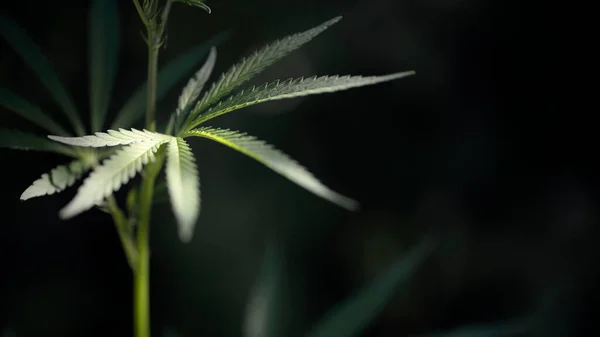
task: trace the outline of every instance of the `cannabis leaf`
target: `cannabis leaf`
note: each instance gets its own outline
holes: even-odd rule
[[[246,305],[243,333],[243,337],[274,337],[280,335],[281,325],[281,319],[283,316],[284,307],[282,299],[284,297],[283,276],[285,271],[284,266],[284,258],[282,250],[275,240],[269,240],[266,247],[259,272],[257,276]]]
[[[68,187],[72,186],[75,182],[81,178],[83,174],[89,170],[90,164],[76,159],[67,165],[61,165],[44,174],[23,192],[20,198],[22,200],[26,200],[35,197],[46,195],[51,195],[62,191]]]
[[[255,52],[232,67],[220,77],[218,81],[214,83],[197,104],[187,120],[190,121],[197,117],[198,114],[242,84],[263,70],[282,58],[311,40],[332,25],[339,21],[342,17],[336,17],[304,32],[294,34],[272,43]]]
[[[142,141],[133,143],[119,150],[94,170],[84,182],[71,202],[62,209],[59,214],[61,218],[66,219],[70,218],[89,209],[95,205],[100,203],[107,197],[136,175],[147,163],[155,159],[155,154],[160,146],[169,141],[172,137],[166,135],[156,136]]]
[[[200,209],[200,186],[197,168],[193,154],[188,144],[181,137],[173,137],[168,144],[166,171],[166,177],[168,189],[172,207],[179,226],[179,236],[182,242],[189,242],[192,237],[194,228]]]
[[[277,81],[269,83],[243,91],[230,97],[211,108],[205,113],[199,116],[191,125],[192,128],[208,120],[229,112],[235,110],[254,104],[270,101],[297,97],[315,94],[328,93],[385,82],[413,75],[415,71],[409,71],[381,76],[370,76],[366,77],[360,76],[328,76],[291,79],[284,81]]]
[[[73,149],[41,137],[20,131],[4,129],[0,129],[0,147],[24,150],[29,150],[49,152],[54,152],[72,157],[76,157],[76,153]]]
[[[165,135],[145,130],[141,131],[132,128],[131,131],[120,129],[118,131],[112,130],[107,130],[107,133],[101,132],[96,132],[95,135],[90,135],[79,137],[65,137],[50,135],[47,137],[55,141],[74,146],[89,147],[100,147],[126,145],[139,142],[160,140],[164,139]]]
[[[203,127],[189,131],[186,136],[196,136],[210,139],[230,147],[256,160],[316,195],[347,209],[352,210],[358,209],[358,202],[335,192],[324,185],[302,166],[285,154],[262,141],[242,133],[225,129],[218,129],[207,127]]]
[[[52,133],[65,136],[70,135],[70,133],[50,118],[37,106],[29,102],[25,99],[5,88],[0,88],[0,105],[14,112],[21,117],[26,119],[44,129]]]
[[[210,14],[211,13],[211,9],[201,0],[176,0],[173,2],[178,2],[183,3],[188,5],[197,7],[201,8],[205,10]]]
[[[357,337],[364,330],[383,309],[396,292],[398,286],[408,282],[418,269],[437,246],[437,241],[432,238],[425,238],[404,254],[383,273],[378,276],[367,285],[336,305],[318,321],[306,337]]]
[[[89,89],[90,95],[91,131],[95,132],[102,129],[110,100],[118,63],[119,25],[117,5],[115,0],[111,1],[92,1],[89,17],[90,26],[89,29],[89,59],[90,81]]]
[[[189,81],[187,85],[184,88],[179,98],[179,103],[176,112],[178,116],[185,112],[198,97],[213,70],[216,59],[216,48],[212,47],[205,63]]]
[[[26,63],[39,77],[41,81],[51,93],[55,101],[60,105],[61,109],[68,118],[78,135],[85,134],[84,126],[78,114],[72,99],[47,60],[39,48],[19,26],[13,20],[6,17],[0,13],[0,33],[16,52],[23,58]]]

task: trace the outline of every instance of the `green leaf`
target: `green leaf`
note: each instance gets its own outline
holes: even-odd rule
[[[461,327],[448,331],[425,335],[421,337],[515,337],[520,336],[527,332],[530,329],[523,322],[511,321],[506,322],[501,322],[493,324],[474,324]]]
[[[40,127],[52,133],[64,136],[70,135],[71,134],[53,120],[37,106],[29,102],[23,98],[7,89],[3,88],[0,88],[0,105],[14,112],[18,115],[30,121]]]
[[[0,128],[0,148],[8,148],[22,150],[28,150],[50,152],[58,153],[72,157],[76,157],[76,153],[70,148],[49,140],[48,139],[31,134],[19,131]]]
[[[202,137],[210,139],[230,147],[260,162],[295,183],[318,196],[347,209],[352,210],[357,210],[359,206],[358,202],[333,191],[324,185],[302,166],[285,154],[274,148],[268,144],[251,136],[235,131],[203,127],[189,131],[186,135]]]
[[[131,131],[120,129],[118,131],[112,130],[107,130],[107,132],[96,132],[95,135],[88,135],[80,137],[65,137],[50,135],[47,137],[58,142],[74,146],[87,147],[101,147],[126,145],[135,143],[161,140],[168,136],[163,134],[152,132],[146,130],[140,131],[132,128]]]
[[[0,33],[16,52],[24,59],[26,64],[38,75],[41,81],[51,93],[54,99],[60,106],[70,121],[75,130],[76,134],[81,135],[85,134],[85,130],[76,109],[73,101],[49,63],[39,48],[16,23],[11,19],[0,14]]]
[[[200,0],[176,0],[173,2],[178,2],[183,3],[188,5],[197,7],[201,8],[205,10],[210,14],[211,13],[211,9],[202,1]]]
[[[93,0],[91,6],[91,10],[89,16],[90,27],[89,28],[89,40],[90,92],[91,132],[95,132],[101,130],[106,116],[116,73],[118,60],[119,30],[119,25],[117,5],[114,0]]]
[[[61,165],[44,174],[23,192],[20,198],[21,200],[25,200],[36,197],[58,193],[71,186],[84,175],[83,174],[89,170],[90,166],[89,164],[79,160],[75,160],[67,165]]]
[[[200,187],[198,171],[193,154],[189,146],[184,139],[177,137],[173,137],[168,144],[166,171],[166,177],[169,195],[173,211],[178,223],[180,241],[187,242],[191,241],[193,235],[193,231],[200,211]]]
[[[227,33],[222,32],[217,34],[201,45],[179,56],[170,62],[160,70],[157,76],[157,90],[156,94],[157,100],[162,99],[172,87],[191,72],[199,61],[208,53],[211,47],[217,45],[227,37]],[[110,128],[115,129],[121,127],[129,127],[142,118],[145,110],[146,98],[146,83],[140,86],[119,111]]]
[[[332,25],[339,21],[342,17],[337,17],[323,23],[316,27],[300,33],[297,33],[276,41],[255,52],[248,57],[243,59],[222,75],[216,83],[213,83],[209,90],[205,93],[190,115],[188,121],[193,120],[200,113],[225,96],[258,73],[311,40]]]
[[[251,291],[251,294],[247,305],[244,328],[244,337],[275,337],[279,336],[279,323],[281,318],[280,311],[281,304],[282,270],[281,252],[272,241],[267,246],[260,271],[256,281]]]
[[[102,164],[95,169],[84,182],[71,202],[62,209],[59,214],[62,219],[67,219],[77,215],[87,210],[100,203],[132,178],[149,162],[155,160],[155,154],[160,146],[168,141],[173,137],[167,136],[163,136],[155,139],[131,144],[121,149],[108,159],[104,160]]]
[[[199,124],[223,114],[255,104],[265,102],[309,95],[333,92],[385,82],[413,75],[414,71],[398,73],[382,76],[371,76],[367,77],[357,76],[328,76],[292,79],[281,82],[277,81],[269,83],[243,91],[216,105],[196,119],[191,127],[195,127]]]
[[[337,305],[325,315],[307,336],[312,337],[349,337],[358,336],[383,309],[387,303],[393,296],[399,285],[408,281],[426,257],[430,255],[434,247],[433,243],[429,240],[425,240],[404,256],[385,273],[376,278],[372,283]]]
[[[216,59],[216,48],[212,47],[207,59],[199,71],[190,79],[180,95],[176,112],[178,116],[185,112],[197,99],[208,79],[214,67]]]

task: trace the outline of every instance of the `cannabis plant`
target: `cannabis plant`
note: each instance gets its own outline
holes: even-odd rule
[[[314,177],[309,171],[285,154],[263,141],[239,131],[216,128],[206,125],[212,119],[254,104],[315,94],[334,92],[399,79],[415,73],[411,71],[381,76],[325,76],[280,80],[240,90],[240,86],[260,72],[311,40],[341,19],[337,17],[310,29],[273,42],[244,58],[207,86],[216,61],[216,48],[212,46],[203,64],[184,87],[165,127],[159,130],[156,125],[156,102],[190,65],[201,52],[174,63],[159,74],[157,68],[159,52],[164,43],[168,15],[174,1],[209,9],[200,0],[167,0],[163,7],[153,0],[132,0],[145,28],[145,39],[148,49],[148,63],[147,82],[117,115],[114,122],[103,132],[110,94],[116,73],[117,42],[118,34],[115,1],[94,0],[91,12],[90,47],[90,130],[86,130],[70,96],[39,50],[16,24],[8,18],[1,17],[3,37],[39,76],[71,123],[74,134],[59,125],[32,103],[6,89],[0,89],[0,104],[50,132],[48,139],[13,130],[0,130],[1,145],[6,147],[54,152],[74,158],[71,162],[57,167],[44,174],[23,192],[21,200],[58,193],[73,185],[89,172],[74,197],[59,213],[60,218],[69,219],[97,206],[111,214],[134,276],[135,333],[139,337],[149,337],[149,227],[156,180],[163,167],[170,201],[181,241],[191,241],[200,210],[200,181],[196,161],[188,141],[193,138],[203,138],[220,143],[256,160],[314,194],[348,210],[357,210],[357,202],[330,189]],[[140,173],[141,183],[130,188],[124,212],[113,195]],[[140,109],[136,107],[144,98],[145,89],[145,128],[132,128]]]

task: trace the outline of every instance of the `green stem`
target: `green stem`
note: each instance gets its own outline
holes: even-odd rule
[[[154,180],[147,176],[143,180],[140,198],[140,218],[137,233],[137,237],[138,263],[134,275],[134,328],[136,337],[150,337],[150,298],[149,294],[150,256],[149,244],[150,216],[150,208],[147,201],[148,196],[152,196]]]
[[[150,256],[149,240],[151,212],[155,181],[162,166],[164,161],[164,151],[159,150],[155,161],[146,167],[140,192],[139,207],[140,214],[137,233],[137,241],[138,261],[134,276],[134,317],[135,337],[150,337],[150,298],[149,294]]]
[[[155,117],[156,105],[157,71],[158,63],[158,57],[160,42],[160,37],[149,28],[148,35],[148,67],[147,72],[148,78],[147,82],[146,127],[149,131],[156,131]]]
[[[133,0],[135,6],[139,16],[140,16],[140,18],[146,27],[148,27],[149,24],[143,9],[142,8],[138,0]]]
[[[152,163],[148,164],[144,170],[138,203],[139,219],[137,231],[137,258],[135,268],[133,268],[134,274],[134,327],[135,337],[150,337],[150,286],[149,282],[150,270],[150,246],[149,248],[151,210],[153,198],[155,181],[164,161],[164,151],[159,150],[156,160]],[[168,0],[160,22],[156,22],[157,2],[150,2],[150,7],[143,9],[138,0],[133,0],[134,4],[147,30],[148,57],[146,103],[146,129],[150,131],[156,131],[156,103],[158,56],[162,42],[163,34],[172,0]]]

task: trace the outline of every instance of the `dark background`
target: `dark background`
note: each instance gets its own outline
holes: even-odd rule
[[[301,336],[333,305],[372,279],[425,235],[434,234],[441,244],[402,292],[363,336],[400,336],[540,314],[544,321],[528,336],[591,336],[599,333],[589,309],[597,306],[597,172],[591,165],[597,155],[596,128],[587,115],[593,108],[584,107],[586,85],[574,77],[585,70],[586,46],[584,20],[563,2],[557,4],[493,0],[425,0],[249,1],[210,1],[211,14],[176,3],[169,20],[167,48],[161,51],[161,64],[218,32],[229,29],[231,37],[218,48],[216,74],[268,41],[314,26],[334,16],[344,15],[344,19],[307,45],[260,75],[253,83],[301,75],[346,74],[376,75],[414,69],[418,75],[390,83],[328,95],[261,104],[217,119],[212,125],[242,130],[266,140],[293,156],[332,188],[361,201],[362,211],[351,214],[311,195],[257,163],[218,144],[201,139],[192,140],[201,173],[203,209],[192,243],[180,244],[168,205],[156,207],[152,227],[152,318],[156,334],[168,325],[184,336],[241,336],[245,304],[268,238],[276,238],[285,255],[284,336]],[[57,211],[75,195],[74,187],[59,195],[19,202],[19,195],[34,180],[66,159],[56,155],[0,149],[3,174],[0,232],[0,328],[10,328],[18,336],[130,336],[131,326],[131,276],[109,216],[95,209],[68,221],[59,221]],[[19,22],[37,42],[63,80],[84,117],[88,110],[87,30],[88,2],[18,2],[2,5],[2,11]],[[115,112],[145,78],[146,58],[140,21],[130,1],[120,2],[121,52],[111,111]],[[48,91],[3,40],[0,44],[0,84],[24,96],[61,120],[61,116]],[[41,132],[4,110],[0,110],[3,126]],[[175,105],[183,80],[160,105],[159,115],[167,117]]]

